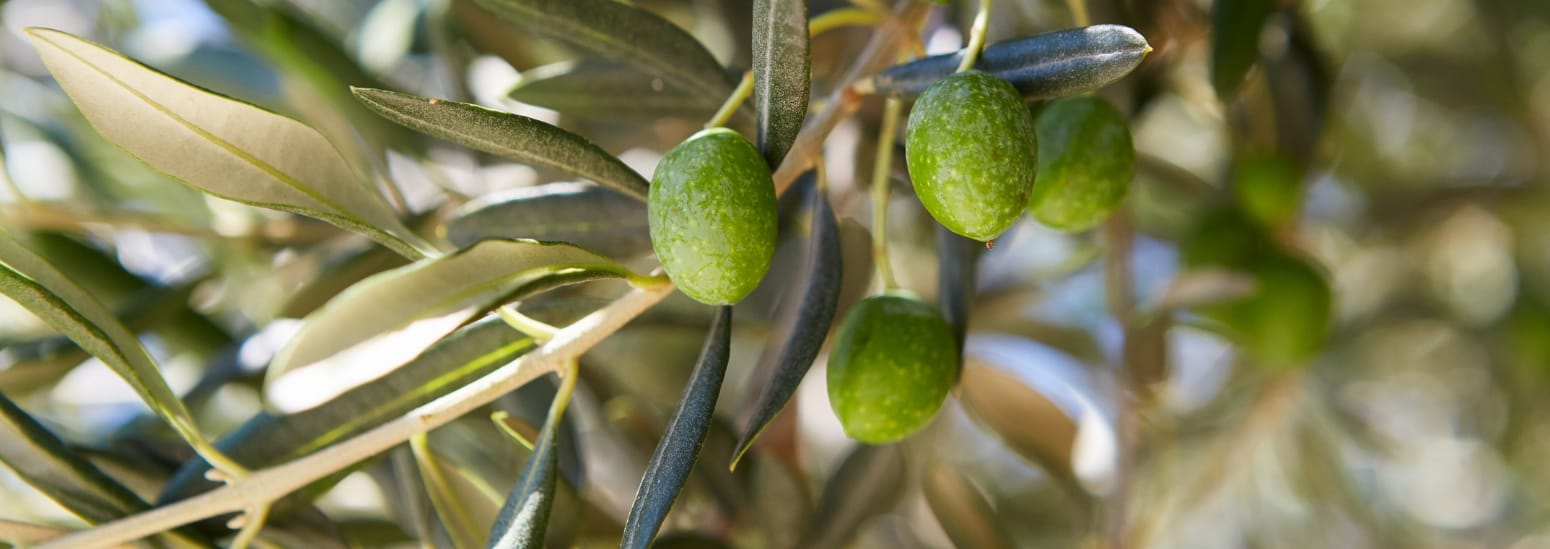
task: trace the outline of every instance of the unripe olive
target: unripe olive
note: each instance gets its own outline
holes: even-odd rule
[[[1063,98],[1050,104],[1039,114],[1036,124],[1038,138],[1037,181],[1029,200],[1029,211],[1042,223],[1056,229],[1075,231],[1091,228],[1106,219],[1125,196],[1134,174],[1134,149],[1128,125],[1124,117],[1104,100],[1088,96]]]
[[[771,171],[760,153],[743,136],[724,127],[700,131],[665,155],[656,167],[648,197],[648,216],[652,245],[667,273],[685,295],[706,304],[721,305],[737,303],[755,289],[770,267],[775,247],[777,208]]]
[[[909,116],[906,137],[906,163],[917,194],[923,205],[939,223],[958,234],[981,241],[993,239],[1014,224],[1022,214],[1035,180],[1037,150],[1034,121],[1019,92],[1006,81],[985,73],[971,70],[954,74],[928,87],[917,100]]]
[[[954,381],[959,356],[952,329],[934,307],[911,295],[897,292],[870,297],[856,304],[847,314],[828,360],[827,385],[831,405],[849,437],[865,443],[880,444],[905,438],[928,424],[943,403]]]
[[[1282,253],[1260,255],[1244,270],[1254,280],[1255,290],[1250,296],[1229,302],[1201,308],[1201,313],[1220,323],[1222,330],[1249,354],[1272,366],[1288,367],[1297,366],[1317,354],[1326,341],[1330,327],[1332,302],[1331,289],[1320,270],[1304,259]]]

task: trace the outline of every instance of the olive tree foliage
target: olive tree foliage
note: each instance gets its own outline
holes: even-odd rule
[[[1416,33],[1370,31],[1372,6],[1290,1],[1044,1],[190,0],[176,3],[13,0],[0,6],[16,47],[4,50],[0,123],[0,460],[20,483],[0,510],[0,542],[47,547],[171,546],[752,547],[1403,545],[1476,529],[1509,546],[1537,518],[1538,498],[1511,492],[1506,470],[1545,451],[1530,399],[1505,381],[1540,387],[1550,316],[1527,279],[1550,260],[1512,246],[1532,201],[1501,200],[1510,173],[1543,179],[1544,167],[1510,136],[1487,150],[1427,160],[1458,183],[1379,184],[1416,145],[1372,126],[1432,123],[1445,150],[1433,81],[1409,79],[1410,64],[1433,61]],[[1516,65],[1468,120],[1543,145],[1545,111],[1531,107],[1550,81]],[[1454,0],[1491,21],[1546,21],[1528,5]],[[1404,405],[1439,402],[1465,426],[1442,434]],[[1411,288],[1387,257],[1423,265],[1431,290]],[[1489,374],[1443,371],[1423,347]],[[1401,97],[1379,117],[1354,108]],[[1465,396],[1508,403],[1487,414]],[[1407,207],[1440,222],[1418,228]]]

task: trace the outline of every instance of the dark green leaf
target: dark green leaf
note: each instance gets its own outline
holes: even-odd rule
[[[1017,547],[1003,526],[997,522],[995,510],[975,486],[952,466],[939,462],[932,465],[925,476],[924,491],[925,498],[938,522],[956,547],[970,547],[986,549],[1012,549]]]
[[[523,72],[520,82],[510,90],[509,95],[514,100],[590,120],[607,121],[649,121],[661,118],[706,119],[716,112],[723,100],[686,89],[662,78],[653,76],[630,65],[604,60],[580,60],[550,64]]]
[[[533,348],[534,342],[496,318],[481,320],[461,329],[434,345],[406,364],[379,378],[357,387],[319,406],[294,414],[280,415],[264,412],[255,416],[217,442],[216,446],[247,467],[260,468],[293,459],[372,428],[452,391],[498,368]],[[209,466],[202,460],[196,459],[184,464],[163,491],[160,502],[179,500],[218,486],[203,477]]]
[[[771,373],[767,385],[763,387],[753,413],[744,425],[730,466],[734,467],[759,434],[784,407],[808,371],[827,337],[834,315],[841,287],[842,265],[838,225],[827,198],[821,190],[812,187],[810,195],[811,234],[804,263],[806,273],[799,300],[786,300],[781,308],[778,327],[769,340],[780,344],[767,346],[759,359],[758,371]]]
[[[758,121],[758,146],[771,166],[777,168],[795,140],[806,117],[811,84],[809,42],[806,1],[800,0],[755,0],[753,10],[753,52],[752,67],[754,78],[753,98]]]
[[[935,231],[939,287],[938,306],[944,318],[953,329],[960,354],[964,346],[969,320],[969,312],[975,290],[976,262],[979,252],[984,247],[981,242],[961,236],[938,224]]]
[[[585,138],[535,119],[460,102],[422,97],[378,89],[353,89],[358,99],[381,115],[395,122],[436,137],[520,162],[557,169],[644,200],[650,183],[622,162]]]
[[[993,44],[984,49],[974,68],[1010,81],[1028,99],[1045,99],[1077,94],[1095,90],[1121,78],[1136,68],[1151,49],[1144,38],[1132,28],[1118,25],[1096,25],[1087,27],[1051,32]],[[955,71],[963,51],[920,59],[890,68],[872,78],[873,87],[880,92],[913,96]]]
[[[446,238],[456,246],[465,247],[485,238],[521,238],[569,243],[616,259],[629,259],[651,250],[646,209],[641,202],[604,189],[578,183],[555,183],[487,196],[469,203],[456,212],[446,224]]]
[[[1247,74],[1259,58],[1259,39],[1266,20],[1274,11],[1276,2],[1272,0],[1215,0],[1212,7],[1211,80],[1217,94],[1224,102],[1234,97]]]
[[[508,414],[509,421],[521,421],[533,426],[532,433],[538,433],[547,421],[550,405],[558,394],[558,378],[554,376],[545,376],[514,391],[497,400],[493,405]],[[556,438],[558,449],[558,464],[560,477],[573,487],[585,486],[586,472],[584,467],[574,413],[568,407],[566,417],[562,418]]]
[[[622,547],[642,549],[650,546],[699,457],[700,449],[709,430],[730,354],[730,332],[732,306],[723,306],[718,309],[699,359],[676,411],[654,452],[638,490],[625,526]]]
[[[813,528],[802,547],[817,549],[830,549],[847,546],[849,541],[868,519],[892,510],[904,493],[906,469],[903,450],[896,445],[875,446],[859,445],[847,457],[826,483],[814,517]]]
[[[722,66],[694,37],[660,16],[629,4],[612,0],[476,0],[477,4],[532,33],[566,42],[597,55],[625,62],[670,82],[720,102],[731,92],[735,84]]]
[[[538,548],[543,547],[549,516],[555,497],[556,475],[559,450],[558,441],[563,415],[559,414],[546,421],[517,483],[510,492],[497,518],[487,546],[491,548]]]

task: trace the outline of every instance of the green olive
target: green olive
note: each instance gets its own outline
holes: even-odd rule
[[[1266,227],[1277,227],[1294,216],[1301,202],[1302,194],[1301,175],[1295,165],[1279,156],[1267,153],[1245,154],[1238,159],[1234,168],[1233,186],[1234,194],[1239,205],[1249,216]]]
[[[972,70],[956,73],[926,88],[911,110],[906,135],[906,158],[909,173],[920,201],[939,223],[958,234],[981,241],[993,239],[1017,222],[1025,207],[1037,173],[1035,123],[1018,91],[1006,81],[985,73]]]
[[[1246,270],[1255,283],[1255,292],[1244,298],[1221,304],[1204,307],[1199,312],[1220,323],[1224,332],[1248,353],[1270,366],[1295,368],[1312,357],[1322,348],[1330,329],[1332,299],[1330,287],[1319,269],[1305,259],[1282,253],[1260,255]]]
[[[1105,220],[1125,196],[1134,174],[1134,149],[1128,125],[1124,117],[1104,100],[1095,97],[1083,96],[1060,99],[1050,104],[1039,114],[1036,124],[1038,138],[1037,181],[1029,200],[1029,209],[1035,218],[1049,227],[1069,231],[1086,230]]]
[[[770,267],[775,248],[777,208],[771,171],[760,153],[741,135],[724,127],[700,131],[665,155],[656,168],[648,196],[649,227],[652,245],[667,273],[685,295],[703,303],[715,305],[736,304],[756,288]]]
[[[854,306],[845,318],[828,361],[827,386],[831,405],[848,436],[861,442],[879,444],[903,439],[927,425],[941,406],[954,382],[959,356],[952,329],[934,307],[911,295],[895,292],[867,298]]]

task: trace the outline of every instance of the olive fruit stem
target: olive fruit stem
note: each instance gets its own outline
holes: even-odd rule
[[[965,49],[964,56],[957,68],[957,72],[962,72],[970,69],[975,64],[984,45],[988,24],[988,20],[991,7],[991,0],[980,0],[978,12],[970,30],[970,39],[968,45]]]
[[[521,333],[531,337],[540,344],[545,343],[552,339],[559,329],[546,323],[539,321],[521,313],[513,306],[502,306],[496,312],[507,325]]]
[[[1079,27],[1085,27],[1090,25],[1091,23],[1085,0],[1066,0],[1070,13],[1071,11],[1074,26]]]
[[[831,30],[848,26],[874,26],[881,22],[887,12],[876,9],[857,7],[849,7],[830,10],[813,18],[809,24],[809,36],[814,37]]]
[[[746,99],[751,95],[754,83],[753,71],[745,71],[740,82],[713,117],[704,125],[705,130],[722,126],[727,122]]]
[[[902,103],[897,97],[890,96],[886,101],[879,134],[871,187],[871,197],[873,209],[872,245],[875,265],[884,291],[896,288],[897,284],[892,271],[887,252],[887,216],[889,189],[891,180],[893,150]]]

